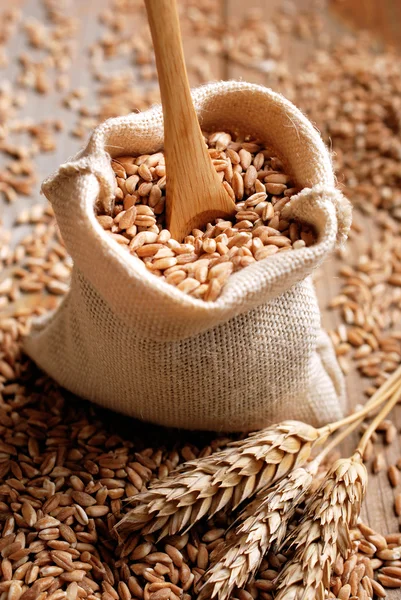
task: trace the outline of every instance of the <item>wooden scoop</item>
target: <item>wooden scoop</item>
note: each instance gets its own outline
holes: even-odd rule
[[[173,238],[180,241],[193,230],[219,217],[227,218],[235,212],[235,205],[224,188],[213,166],[206,147],[192,101],[184,58],[176,0],[145,0],[155,53],[162,102],[164,125],[164,143],[167,177],[166,210],[167,226]]]

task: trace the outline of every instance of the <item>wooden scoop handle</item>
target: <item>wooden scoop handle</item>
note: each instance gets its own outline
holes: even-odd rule
[[[145,0],[155,53],[162,102],[164,123],[164,144],[167,178],[167,187],[166,210],[167,226],[175,239],[181,240],[195,227],[199,227],[218,217],[226,218],[234,213],[235,205],[224,188],[211,162],[203,137],[192,101],[184,58],[176,0]]]

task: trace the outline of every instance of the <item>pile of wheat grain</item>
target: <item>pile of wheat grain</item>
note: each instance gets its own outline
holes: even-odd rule
[[[180,243],[172,238],[164,223],[166,172],[163,152],[135,157],[123,156],[112,161],[117,185],[113,214],[98,214],[97,219],[108,235],[144,264],[150,272],[195,298],[213,301],[217,299],[228,277],[233,273],[253,263],[267,258],[279,252],[299,249],[313,244],[315,240],[312,228],[306,224],[283,219],[279,213],[297,191],[284,171],[281,162],[268,151],[261,142],[245,138],[233,137],[228,132],[216,132],[205,136],[211,160],[227,192],[236,204],[236,213],[233,220],[217,219],[215,223],[209,223],[201,230],[196,228]]]
[[[177,444],[174,433],[142,425],[133,430],[131,423],[125,429],[126,419],[104,413],[99,409],[72,397],[36,369],[20,352],[20,335],[25,332],[33,309],[25,308],[20,316],[1,320],[0,330],[0,432],[0,540],[1,570],[0,593],[2,600],[76,600],[80,598],[95,600],[129,599],[168,600],[196,598],[204,574],[210,565],[212,553],[224,539],[225,531],[234,518],[232,512],[219,511],[209,522],[204,518],[188,532],[158,540],[159,533],[133,533],[123,545],[113,527],[129,508],[125,499],[146,489],[153,477],[165,477],[181,462],[212,454],[224,447],[230,439],[207,439],[189,433],[190,443],[183,439]],[[339,559],[335,562],[330,596],[345,600],[354,595],[362,600],[385,595],[383,587],[401,587],[400,557],[401,535],[397,533],[384,537],[361,525],[352,534],[354,554],[347,560]],[[270,552],[265,555],[252,582],[233,592],[232,597],[241,600],[271,600],[277,577],[290,554]],[[296,456],[299,451],[294,440],[277,437],[277,442]],[[335,457],[321,468],[318,483]],[[249,474],[255,461],[250,457]]]

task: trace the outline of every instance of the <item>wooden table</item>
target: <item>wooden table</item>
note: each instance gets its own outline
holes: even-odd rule
[[[36,160],[40,179],[55,169],[58,165],[77,151],[83,143],[69,134],[74,122],[74,115],[61,104],[62,94],[55,92],[42,96],[28,91],[28,102],[21,115],[39,120],[49,116],[61,118],[66,130],[58,136],[57,148],[53,153],[39,155]],[[78,60],[71,70],[71,86],[91,88],[92,83],[87,68],[87,54],[82,52],[82,48],[87,48],[99,35],[100,27],[96,16],[106,4],[105,0],[70,0],[71,11],[80,19]],[[338,13],[342,15],[352,6],[351,20],[358,18],[358,9],[364,24],[375,29],[379,26],[385,37],[396,44],[400,43],[399,27],[401,8],[400,0],[387,0],[379,3],[374,0],[353,0],[349,2],[337,2]],[[399,520],[394,516],[392,497],[394,493],[388,484],[386,472],[370,477],[368,498],[363,511],[370,525],[384,534],[399,531]],[[317,279],[317,285],[325,326],[329,328],[336,324],[334,315],[325,309],[328,299],[338,292],[339,284],[336,273],[339,263],[338,259],[332,259],[327,263]],[[240,16],[251,7],[263,8],[267,18],[280,4],[280,0],[220,0],[222,14],[229,17]],[[266,83],[266,75],[220,60],[214,60],[212,69],[215,79],[243,78],[252,82]],[[20,197],[15,205],[3,205],[5,223],[10,227],[15,216],[23,207],[44,201],[39,195],[39,181],[32,197]],[[16,58],[24,47],[24,36],[18,32],[9,45],[10,66],[2,74],[2,78],[15,78],[18,68]],[[366,386],[355,373],[351,372],[347,377],[347,381],[350,406],[365,401],[362,390]],[[24,14],[40,19],[44,16],[38,0],[19,2]],[[289,50],[294,59],[293,64],[299,64],[299,57],[309,50],[305,42],[294,41]],[[190,59],[199,41],[191,36],[184,28],[185,55]],[[399,442],[384,451],[388,464],[393,464],[400,454]],[[343,22],[326,13],[330,30],[340,33],[344,30]],[[401,424],[401,407],[392,417],[398,428]],[[343,446],[344,454],[352,449],[352,439]],[[350,246],[351,252],[360,252],[360,247]],[[91,104],[91,95],[89,91],[87,103]],[[8,4],[3,0],[0,9]],[[302,0],[303,5],[310,0]]]

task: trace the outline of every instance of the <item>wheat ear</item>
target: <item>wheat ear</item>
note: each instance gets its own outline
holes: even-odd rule
[[[276,600],[323,600],[330,583],[331,567],[339,554],[346,558],[351,548],[349,529],[355,526],[367,485],[367,472],[362,460],[366,445],[371,436],[380,423],[401,399],[401,384],[391,385],[391,394],[386,403],[372,421],[362,437],[352,458],[338,460],[330,471],[327,478],[307,502],[305,515],[291,536],[290,545],[295,551],[293,558],[286,564],[278,580]]]
[[[152,483],[149,490],[134,497],[135,507],[127,513],[115,528],[122,535],[141,530],[143,534],[159,532],[159,539],[167,535],[173,535],[188,529],[204,516],[212,517],[217,511],[233,509],[267,485],[271,485],[283,477],[293,469],[304,464],[309,457],[313,446],[324,441],[327,437],[340,428],[355,422],[376,408],[392,394],[401,381],[401,366],[374,395],[363,409],[341,420],[318,429],[298,421],[286,421],[253,434],[244,440],[232,443],[225,449],[208,457],[188,462],[173,472],[165,479]]]
[[[331,568],[339,553],[346,559],[351,545],[349,530],[356,525],[367,484],[367,472],[360,455],[357,451],[351,458],[338,460],[329,472],[327,478],[307,502],[305,515],[291,536],[290,547],[294,549],[294,556],[286,564],[278,579],[275,600],[325,600],[325,589],[329,587],[330,582]]]
[[[235,587],[244,587],[258,569],[265,554],[273,547],[281,544],[287,532],[287,526],[297,507],[309,491],[313,480],[314,469],[300,467],[291,472],[278,484],[272,488],[263,489],[245,509],[239,517],[240,524],[236,527],[232,540],[228,539],[218,557],[206,573],[204,577],[205,581],[201,588],[198,600],[204,600],[218,596],[219,600],[227,600]]]
[[[274,487],[268,486],[259,491],[255,498],[241,513],[235,523],[235,529],[225,542],[216,548],[211,555],[212,564],[203,577],[203,584],[200,590],[199,600],[204,600],[217,596],[219,600],[227,600],[235,587],[240,588],[245,586],[255,575],[268,551],[278,549],[286,536],[288,526],[297,508],[309,493],[313,482],[313,478],[325,457],[344,439],[359,426],[363,418],[349,426],[330,441],[312,462],[291,472]]]
[[[244,440],[232,443],[225,449],[208,457],[188,462],[164,479],[153,483],[149,490],[138,495],[134,499],[137,505],[117,524],[118,532],[123,534],[141,529],[143,534],[159,532],[159,538],[186,530],[206,515],[210,518],[218,511],[232,509],[264,487],[271,484],[285,476],[293,469],[304,464],[309,457],[313,446],[322,439],[319,431],[313,427],[297,421],[286,421],[253,434]]]

